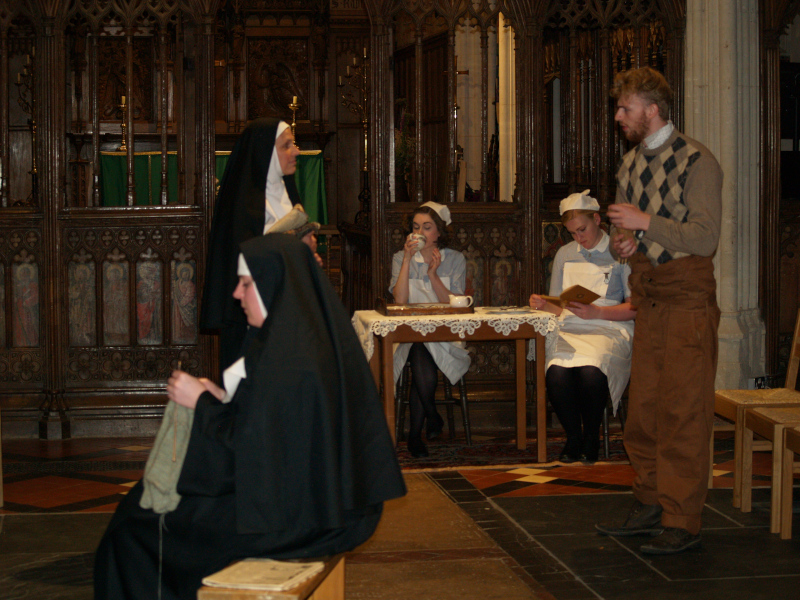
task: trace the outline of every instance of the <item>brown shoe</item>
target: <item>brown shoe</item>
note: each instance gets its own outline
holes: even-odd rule
[[[664,528],[661,524],[661,518],[662,508],[660,504],[652,505],[646,505],[637,500],[635,500],[624,523],[620,524],[596,524],[595,527],[598,532],[604,535],[620,537],[643,535],[648,535],[655,536],[663,533]]]
[[[689,549],[701,546],[701,538],[700,534],[693,535],[684,529],[678,528],[666,527],[662,533],[648,542],[639,547],[641,553],[655,555],[666,555],[679,553]]]

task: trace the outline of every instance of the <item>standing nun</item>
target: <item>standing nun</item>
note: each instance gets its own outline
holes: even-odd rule
[[[251,122],[242,133],[231,154],[220,187],[215,209],[207,255],[207,264],[201,308],[200,327],[206,330],[218,330],[220,334],[219,369],[224,370],[237,358],[247,327],[245,315],[231,294],[237,285],[237,258],[239,254],[239,243],[264,234],[301,201],[294,182],[298,151],[289,125],[281,120],[264,118]]]
[[[384,501],[404,495],[405,487],[372,375],[345,309],[307,245],[292,235],[276,234],[254,238],[242,244],[236,299],[240,301],[250,327],[244,352],[224,373],[225,389],[181,371],[174,371],[166,387],[170,399],[193,414],[185,457],[174,491],[180,496],[175,509],[158,515],[147,500],[152,484],[148,474],[123,498],[97,550],[95,566],[95,600],[194,599],[203,578],[247,556],[286,559],[318,557],[348,551],[367,540],[378,525]]]

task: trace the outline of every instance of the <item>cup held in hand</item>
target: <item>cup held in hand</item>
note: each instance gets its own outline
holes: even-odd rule
[[[418,250],[416,251],[421,251],[424,247],[427,241],[426,237],[422,234],[418,233],[412,233],[408,235],[408,239],[417,239]]]
[[[451,306],[460,308],[472,306],[474,300],[472,296],[454,295],[449,296]]]

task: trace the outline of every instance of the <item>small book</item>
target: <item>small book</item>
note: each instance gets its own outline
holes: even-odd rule
[[[278,561],[270,559],[252,558],[237,562],[209,576],[203,578],[202,583],[207,586],[258,590],[281,591],[292,589],[304,581],[320,573],[324,568],[324,562],[296,562]]]
[[[572,302],[584,304],[590,304],[601,297],[594,292],[580,285],[574,285],[564,290],[559,296],[541,296],[547,301],[560,306],[565,306]]]

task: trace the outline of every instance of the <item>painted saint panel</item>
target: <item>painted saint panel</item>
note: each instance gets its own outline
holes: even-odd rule
[[[13,287],[12,308],[13,334],[13,347],[38,347],[40,326],[38,265],[34,263],[17,263],[12,266]]]
[[[127,262],[105,262],[103,266],[103,343],[107,346],[121,346],[130,344],[129,266]]]
[[[68,268],[69,329],[70,335],[70,346],[95,346],[97,341],[96,330],[96,306],[95,293],[96,289],[95,266],[94,262],[82,263],[70,262]]]
[[[476,252],[465,251],[466,261],[465,295],[473,296],[475,306],[484,306],[484,259]]]
[[[505,257],[506,258],[492,259],[492,292],[491,290],[492,301],[491,306],[507,306],[516,304],[517,292],[517,284],[514,271],[514,264],[511,258]]]
[[[137,325],[137,340],[140,345],[158,345],[163,343],[164,334],[162,312],[163,299],[162,280],[162,264],[151,261],[137,263],[136,272],[136,303]]]
[[[176,344],[193,344],[197,342],[198,329],[197,322],[196,270],[194,261],[172,261],[172,309],[171,314],[172,342]]]

